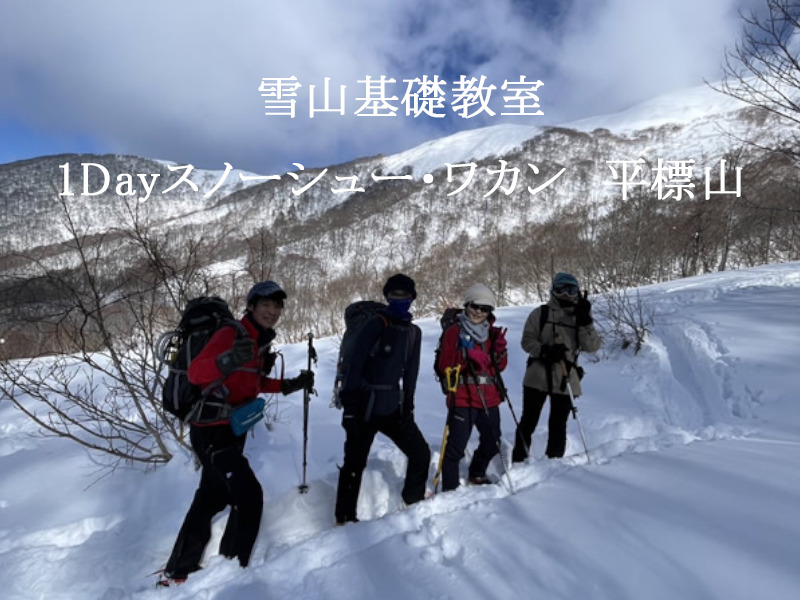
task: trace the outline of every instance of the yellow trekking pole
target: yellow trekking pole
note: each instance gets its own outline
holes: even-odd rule
[[[434,478],[433,482],[434,490],[435,495],[438,491],[438,487],[442,472],[444,456],[447,441],[449,434],[449,425],[446,423],[445,425],[440,453],[440,457],[438,463],[437,471]]]
[[[448,411],[448,418],[445,425],[437,470],[433,480],[434,494],[438,493],[438,487],[442,472],[443,464],[447,442],[449,434],[449,408]],[[457,390],[459,377],[460,373],[461,365],[454,367],[446,367],[445,372],[448,395],[454,397]]]

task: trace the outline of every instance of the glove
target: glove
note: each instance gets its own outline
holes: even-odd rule
[[[459,344],[458,342],[459,347],[464,348],[468,350],[473,348],[475,344],[471,337],[467,334],[462,332],[459,336]]]
[[[567,348],[564,344],[546,345],[542,345],[540,354],[541,358],[547,362],[555,363],[564,360],[566,356]]]
[[[314,372],[307,370],[301,370],[300,374],[296,377],[282,380],[281,385],[281,391],[285,396],[300,390],[307,390],[310,394],[313,390],[314,384]]]
[[[593,321],[591,314],[591,303],[588,299],[588,291],[584,291],[583,295],[580,296],[575,308],[576,324],[578,326],[583,326],[591,324]]]
[[[497,334],[497,336],[494,341],[494,350],[497,355],[502,355],[507,349],[508,344],[504,334],[502,331]]]
[[[245,364],[254,358],[254,342],[250,337],[240,338],[235,340],[231,349],[219,355],[216,360],[217,367],[224,376],[228,376],[234,371],[240,368]]]
[[[473,346],[473,347],[468,350],[467,353],[468,358],[478,365],[481,371],[486,371],[491,364],[491,360],[488,354],[479,348]]]

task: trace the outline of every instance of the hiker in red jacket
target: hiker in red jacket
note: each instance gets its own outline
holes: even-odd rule
[[[165,586],[185,580],[189,574],[199,569],[202,556],[211,535],[211,522],[213,517],[230,505],[231,509],[218,552],[229,558],[237,558],[242,568],[247,566],[259,530],[263,503],[262,488],[243,453],[247,432],[236,434],[230,424],[231,411],[240,407],[245,407],[261,393],[291,393],[313,387],[313,372],[303,370],[298,377],[287,379],[269,377],[276,357],[271,350],[271,343],[276,336],[274,328],[281,315],[286,294],[275,281],[264,281],[253,286],[248,294],[246,313],[240,321],[248,335],[241,335],[237,327],[227,326],[218,330],[189,366],[188,380],[208,393],[193,412],[190,421],[190,443],[202,467],[201,480],[159,584]]]
[[[448,386],[453,390],[447,395],[448,417],[448,434],[442,466],[442,487],[445,492],[459,487],[459,464],[464,455],[473,426],[478,429],[480,436],[479,444],[473,455],[468,472],[468,482],[479,485],[493,482],[486,475],[487,466],[497,453],[501,434],[499,405],[502,400],[495,376],[507,366],[507,342],[502,330],[494,326],[495,294],[484,284],[475,284],[466,291],[464,302],[464,311],[459,314],[456,322],[444,331],[437,368],[443,373],[449,372]]]

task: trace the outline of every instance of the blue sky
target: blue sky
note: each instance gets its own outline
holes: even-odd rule
[[[660,94],[718,78],[726,44],[733,43],[740,27],[737,9],[743,4],[760,4],[762,0],[564,0],[461,0],[378,2],[364,0],[277,2],[233,0],[224,3],[196,0],[122,2],[40,0],[2,3],[0,14],[0,163],[62,152],[114,152],[171,160],[201,168],[222,169],[227,161],[235,168],[264,173],[285,173],[296,161],[309,167],[337,163],[372,154],[397,152],[450,132],[509,122],[527,125],[549,125],[620,110]],[[458,76],[485,77],[487,85],[497,86],[491,106],[497,114],[464,119],[449,111],[444,119],[405,116],[402,105],[394,117],[355,116],[366,76],[405,79],[438,76],[451,84]],[[501,84],[523,77],[544,82],[538,92],[541,116],[502,117]],[[264,101],[258,90],[262,78],[294,77],[304,86],[298,90],[296,118],[265,115]],[[321,114],[308,118],[309,85],[317,85],[318,95],[327,76],[335,87],[346,84],[345,115]],[[405,87],[401,82],[392,92],[401,97]]]

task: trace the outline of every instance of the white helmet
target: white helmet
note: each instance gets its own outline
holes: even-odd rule
[[[466,291],[464,299],[464,305],[473,304],[488,306],[493,310],[496,306],[496,297],[490,288],[483,284],[478,283],[473,285]]]

